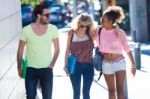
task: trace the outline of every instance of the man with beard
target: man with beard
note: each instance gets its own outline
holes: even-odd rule
[[[25,82],[26,94],[27,99],[35,99],[37,91],[36,92],[37,86],[37,84],[39,81],[41,86],[43,99],[52,99],[52,95],[53,79],[53,71],[54,65],[56,61],[59,54],[59,47],[58,30],[55,25],[49,24],[49,17],[50,15],[48,5],[47,5],[43,3],[36,6],[34,10],[34,14],[36,19],[36,21],[25,27],[23,29],[21,33],[20,38],[18,49],[17,58],[18,68],[17,66],[18,71],[18,75],[21,77],[22,72],[21,68],[21,64],[24,50],[25,44],[26,46],[26,56],[25,54],[27,61],[27,69],[25,78]],[[52,42],[54,46],[54,53],[52,57],[51,48]]]

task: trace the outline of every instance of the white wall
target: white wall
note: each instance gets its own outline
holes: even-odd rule
[[[19,78],[17,74],[17,69],[16,60],[17,50],[19,38],[19,34],[22,28],[21,21],[21,11],[20,0],[0,0],[0,8],[1,6],[0,13],[0,99],[24,99],[25,94],[24,87],[24,81]]]

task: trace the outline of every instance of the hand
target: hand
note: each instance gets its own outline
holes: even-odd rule
[[[50,65],[49,68],[52,69],[55,67],[52,65]]]
[[[131,72],[133,75],[134,77],[136,73],[136,68],[135,64],[132,64],[131,68]]]
[[[70,75],[67,67],[66,66],[63,68],[67,75],[68,77]]]
[[[21,77],[22,73],[21,66],[18,66],[17,68],[19,77]]]

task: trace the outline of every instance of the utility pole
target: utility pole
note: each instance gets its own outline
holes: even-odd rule
[[[89,4],[90,6],[89,5],[90,9],[89,7],[89,12],[92,16],[94,18],[95,17],[94,12],[94,5],[93,0],[90,0]]]
[[[102,0],[102,11],[103,13],[106,8],[107,10],[108,5],[107,4],[107,0]]]
[[[148,31],[148,20],[147,15],[146,2],[147,4],[146,0],[143,1],[139,0],[129,0],[130,16],[130,23],[131,33],[132,39],[137,41],[138,42],[147,42],[149,38]]]
[[[73,17],[74,19],[77,15],[77,8],[76,10],[77,4],[77,0],[73,0],[73,10],[74,8],[73,13]]]
[[[103,13],[106,8],[107,10],[107,7],[111,6],[115,6],[116,4],[116,0],[102,0],[102,7]]]

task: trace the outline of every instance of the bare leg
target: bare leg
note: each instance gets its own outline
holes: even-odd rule
[[[125,99],[124,96],[123,90],[123,86],[124,80],[126,75],[125,70],[121,70],[123,71],[118,71],[116,74],[116,83],[117,91],[117,95],[118,99]]]
[[[109,95],[109,99],[116,99],[115,92],[115,79],[114,74],[106,75],[105,73],[104,78],[105,76],[106,83],[108,87]]]

